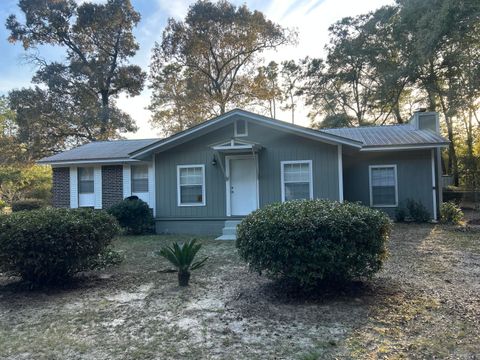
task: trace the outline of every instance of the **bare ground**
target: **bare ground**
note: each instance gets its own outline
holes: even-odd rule
[[[152,253],[163,244],[180,238],[171,236],[121,237],[115,246],[126,255],[126,262],[117,268],[85,275],[79,282],[64,289],[31,292],[24,290],[14,280],[0,276],[0,359],[340,359],[349,358],[372,359],[435,359],[477,359],[480,350],[480,231],[461,231],[454,228],[429,225],[395,225],[390,244],[390,257],[383,271],[368,284],[352,284],[347,290],[325,290],[315,295],[298,297],[266,279],[249,272],[236,255],[234,243],[200,239],[205,245],[200,255],[209,256],[208,265],[193,274],[190,287],[182,290],[176,286],[176,274],[163,271],[170,266]]]

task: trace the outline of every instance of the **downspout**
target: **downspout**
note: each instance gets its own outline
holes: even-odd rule
[[[437,193],[438,189],[436,180],[436,176],[435,155],[435,149],[431,149],[431,157],[432,177],[432,190],[433,210],[433,220],[436,221],[438,220],[437,213]]]

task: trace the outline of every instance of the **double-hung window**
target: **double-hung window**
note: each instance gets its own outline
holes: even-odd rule
[[[396,165],[376,165],[372,166],[369,166],[370,190],[370,205],[373,207],[396,207],[398,203],[397,174],[397,169]]]
[[[312,160],[303,160],[301,161],[281,161],[281,169],[282,201],[285,201],[301,199],[312,199],[313,195]]]
[[[177,186],[178,206],[203,206],[206,204],[205,197],[205,165],[179,165],[177,168]]]
[[[148,165],[136,165],[131,167],[131,181],[132,193],[146,193],[149,191],[148,184]]]
[[[79,167],[78,170],[78,188],[79,194],[93,194],[94,192],[94,171],[93,167]]]

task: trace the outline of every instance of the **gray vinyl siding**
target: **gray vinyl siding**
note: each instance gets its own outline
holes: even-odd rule
[[[397,165],[397,173],[398,195],[399,206],[404,205],[406,200],[410,198],[421,202],[433,216],[432,168],[431,159],[431,149],[426,150],[384,152],[356,153],[350,156],[344,155],[343,163],[344,167],[344,196],[346,201],[359,201],[365,205],[370,206],[369,169],[369,165]],[[396,208],[381,208],[393,217]]]
[[[234,133],[234,124],[230,123],[224,127],[163,152],[156,154],[156,186],[157,218],[226,218],[226,181],[220,165],[212,166],[214,154],[210,147],[221,142],[230,140]],[[281,201],[281,173],[280,162],[292,160],[312,160],[313,176],[313,192],[314,198],[339,199],[338,178],[338,157],[337,146],[323,143],[294,135],[288,133],[249,122],[248,127],[248,136],[237,139],[258,143],[263,146],[258,155],[259,167],[259,199],[260,207],[270,203]],[[177,165],[196,165],[205,164],[206,206],[178,207],[177,202]],[[222,155],[221,161],[225,166],[225,160]]]

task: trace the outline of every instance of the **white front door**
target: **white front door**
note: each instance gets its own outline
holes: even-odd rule
[[[257,209],[258,200],[257,199],[257,186],[256,161],[252,156],[245,157],[231,158],[229,161],[229,167],[230,203],[231,215],[246,215]]]

